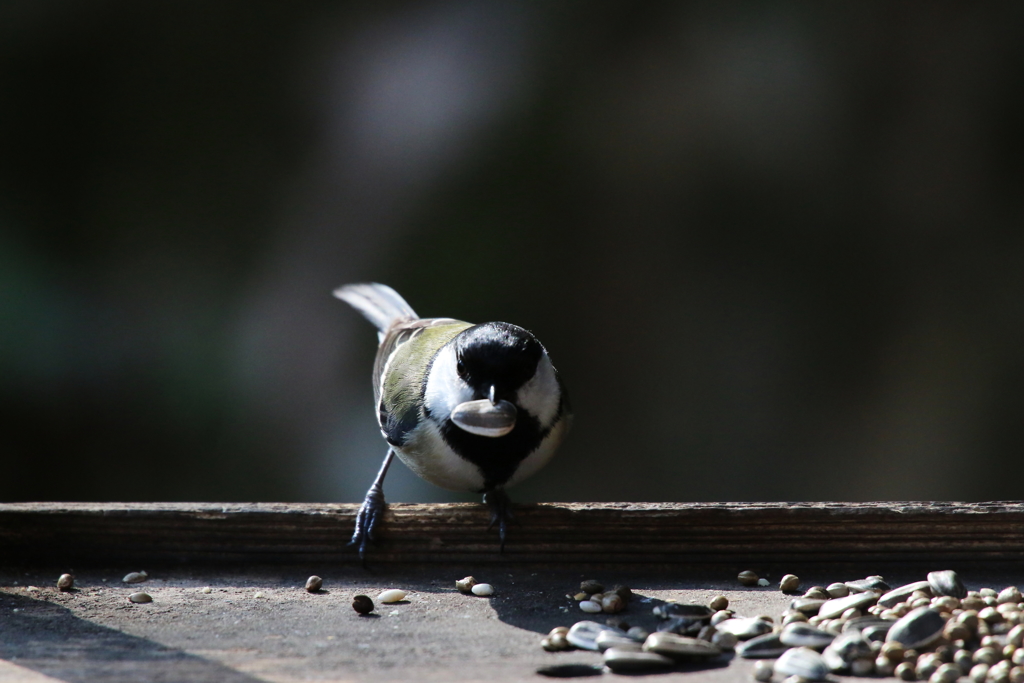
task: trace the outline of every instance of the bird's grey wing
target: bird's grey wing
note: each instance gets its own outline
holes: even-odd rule
[[[471,325],[467,323],[449,318],[436,318],[402,322],[393,326],[385,336],[378,351],[374,368],[374,393],[378,410],[378,419],[381,429],[390,444],[400,447],[405,441],[406,435],[418,425],[421,418],[420,403],[427,370],[434,355],[457,334]]]

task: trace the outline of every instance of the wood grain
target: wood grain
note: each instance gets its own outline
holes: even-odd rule
[[[1024,562],[1024,502],[973,503],[870,502],[866,503],[556,503],[518,506],[505,553],[499,555],[496,534],[486,530],[487,510],[480,504],[394,504],[388,508],[372,558],[375,563],[470,562],[474,563],[733,564],[828,562]],[[345,547],[358,506],[346,504],[232,503],[0,503],[0,557],[21,563],[47,561],[67,563],[140,562],[270,563],[309,561],[356,562],[353,552]]]

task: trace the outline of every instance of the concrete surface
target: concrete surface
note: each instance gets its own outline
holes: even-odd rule
[[[598,663],[597,652],[547,653],[539,647],[539,638],[553,627],[589,618],[565,595],[575,593],[582,578],[629,585],[637,595],[621,618],[653,630],[652,600],[674,600],[705,603],[715,595],[725,595],[740,615],[780,615],[791,599],[776,589],[783,570],[771,572],[772,588],[742,588],[735,582],[736,571],[680,568],[662,571],[529,567],[502,569],[492,566],[383,566],[371,570],[325,566],[229,568],[121,566],[77,571],[75,592],[60,593],[54,584],[67,567],[14,567],[0,565],[0,682],[177,681],[231,683],[317,681],[543,681],[536,668],[555,663]],[[927,570],[947,567],[884,570],[859,567],[797,571],[804,588],[881,572],[893,586],[923,578]],[[733,658],[705,669],[650,675],[653,681],[704,683],[749,682],[752,662]],[[959,570],[970,588],[1024,585],[1024,571],[1006,567],[985,573]],[[374,598],[385,588],[402,588],[411,592],[402,604],[378,605],[374,615],[362,618],[351,609],[351,597],[362,592]],[[490,599],[463,595],[454,589],[455,580],[469,574],[496,587]],[[151,573],[149,581],[132,587],[120,583],[123,574],[144,569]],[[311,573],[324,577],[323,591],[311,595],[302,588]],[[140,589],[152,595],[152,604],[129,604],[126,596]]]

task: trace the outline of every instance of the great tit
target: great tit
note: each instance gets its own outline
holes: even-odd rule
[[[381,485],[395,454],[418,476],[445,489],[481,493],[491,512],[489,530],[497,523],[502,550],[512,514],[505,488],[531,476],[550,460],[568,429],[572,417],[566,392],[544,346],[527,330],[505,322],[473,324],[449,318],[420,318],[399,294],[384,284],[369,283],[341,286],[332,294],[353,306],[378,328],[379,345],[372,374],[378,424],[389,448],[380,469],[359,510],[349,546],[356,546],[362,559],[386,505]]]

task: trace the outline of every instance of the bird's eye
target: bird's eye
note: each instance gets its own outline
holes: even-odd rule
[[[457,358],[457,371],[460,376],[464,375],[466,371],[465,363],[462,358]]]

